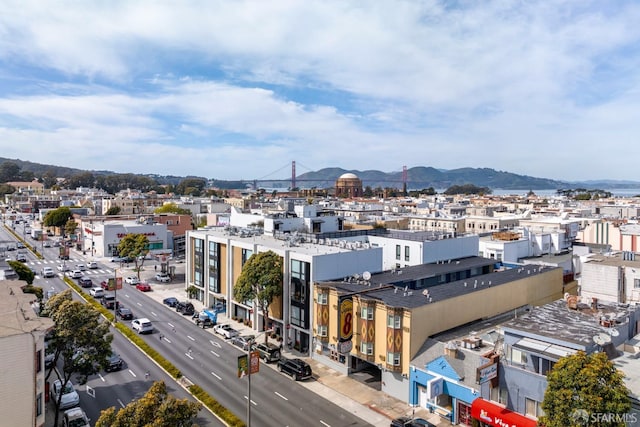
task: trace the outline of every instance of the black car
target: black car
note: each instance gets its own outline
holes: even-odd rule
[[[112,352],[107,361],[107,366],[106,364],[105,371],[108,372],[117,371],[123,368],[123,361],[119,355],[113,352]]]
[[[133,314],[131,310],[130,309],[120,305],[116,311],[117,316],[123,320],[132,320],[133,318]]]
[[[163,304],[164,304],[170,307],[175,307],[178,303],[179,302],[177,298],[173,297],[170,297],[163,299]]]
[[[119,302],[117,302],[115,298],[116,298],[114,294],[105,294],[101,299],[101,303],[105,308],[109,309],[113,309],[116,304],[119,308]]]
[[[426,420],[422,418],[413,418],[404,416],[402,417],[396,418],[391,421],[390,427],[435,427],[435,425]]]
[[[81,287],[85,288],[89,288],[93,287],[93,283],[91,279],[87,277],[83,276],[83,277],[78,278],[78,283]]]
[[[280,360],[281,354],[280,347],[274,344],[270,343],[259,343],[254,346],[254,350],[258,351],[261,359],[266,363]]]
[[[310,365],[304,361],[296,358],[297,359],[280,359],[278,362],[278,369],[279,371],[288,375],[294,380],[297,381],[307,379],[312,377],[312,371]]]
[[[184,315],[193,315],[195,311],[194,305],[189,302],[187,302],[181,301],[183,302],[178,302],[175,306],[176,312],[181,313]]]

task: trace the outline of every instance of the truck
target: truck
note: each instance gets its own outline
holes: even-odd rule
[[[207,327],[212,327],[216,325],[217,321],[217,313],[210,310],[204,310],[200,311],[195,319],[196,326],[201,326],[203,329]]]
[[[38,241],[41,239],[42,233],[42,229],[31,229],[31,235],[32,239]]]

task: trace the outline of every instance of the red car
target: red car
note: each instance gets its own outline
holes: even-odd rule
[[[137,289],[143,292],[147,292],[152,290],[150,285],[147,283],[138,283],[136,286]]]

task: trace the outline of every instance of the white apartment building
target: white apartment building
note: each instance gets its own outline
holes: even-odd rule
[[[54,326],[51,319],[37,316],[31,305],[34,295],[23,293],[20,287],[26,284],[21,281],[10,281],[0,280],[0,358],[3,368],[0,377],[0,414],[2,414],[2,426],[29,426],[40,427],[45,425],[45,368],[44,363],[45,349],[44,338],[47,331]]]

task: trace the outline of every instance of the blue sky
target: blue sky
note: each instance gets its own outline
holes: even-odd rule
[[[640,3],[633,1],[407,1],[399,0],[353,1],[333,0],[215,1],[4,1],[0,17],[0,156],[83,169],[229,179],[286,178],[291,174],[284,166],[296,159],[298,173],[330,167],[391,172],[420,165],[441,168],[480,167],[561,180],[615,179],[640,181],[637,171],[640,157]]]

